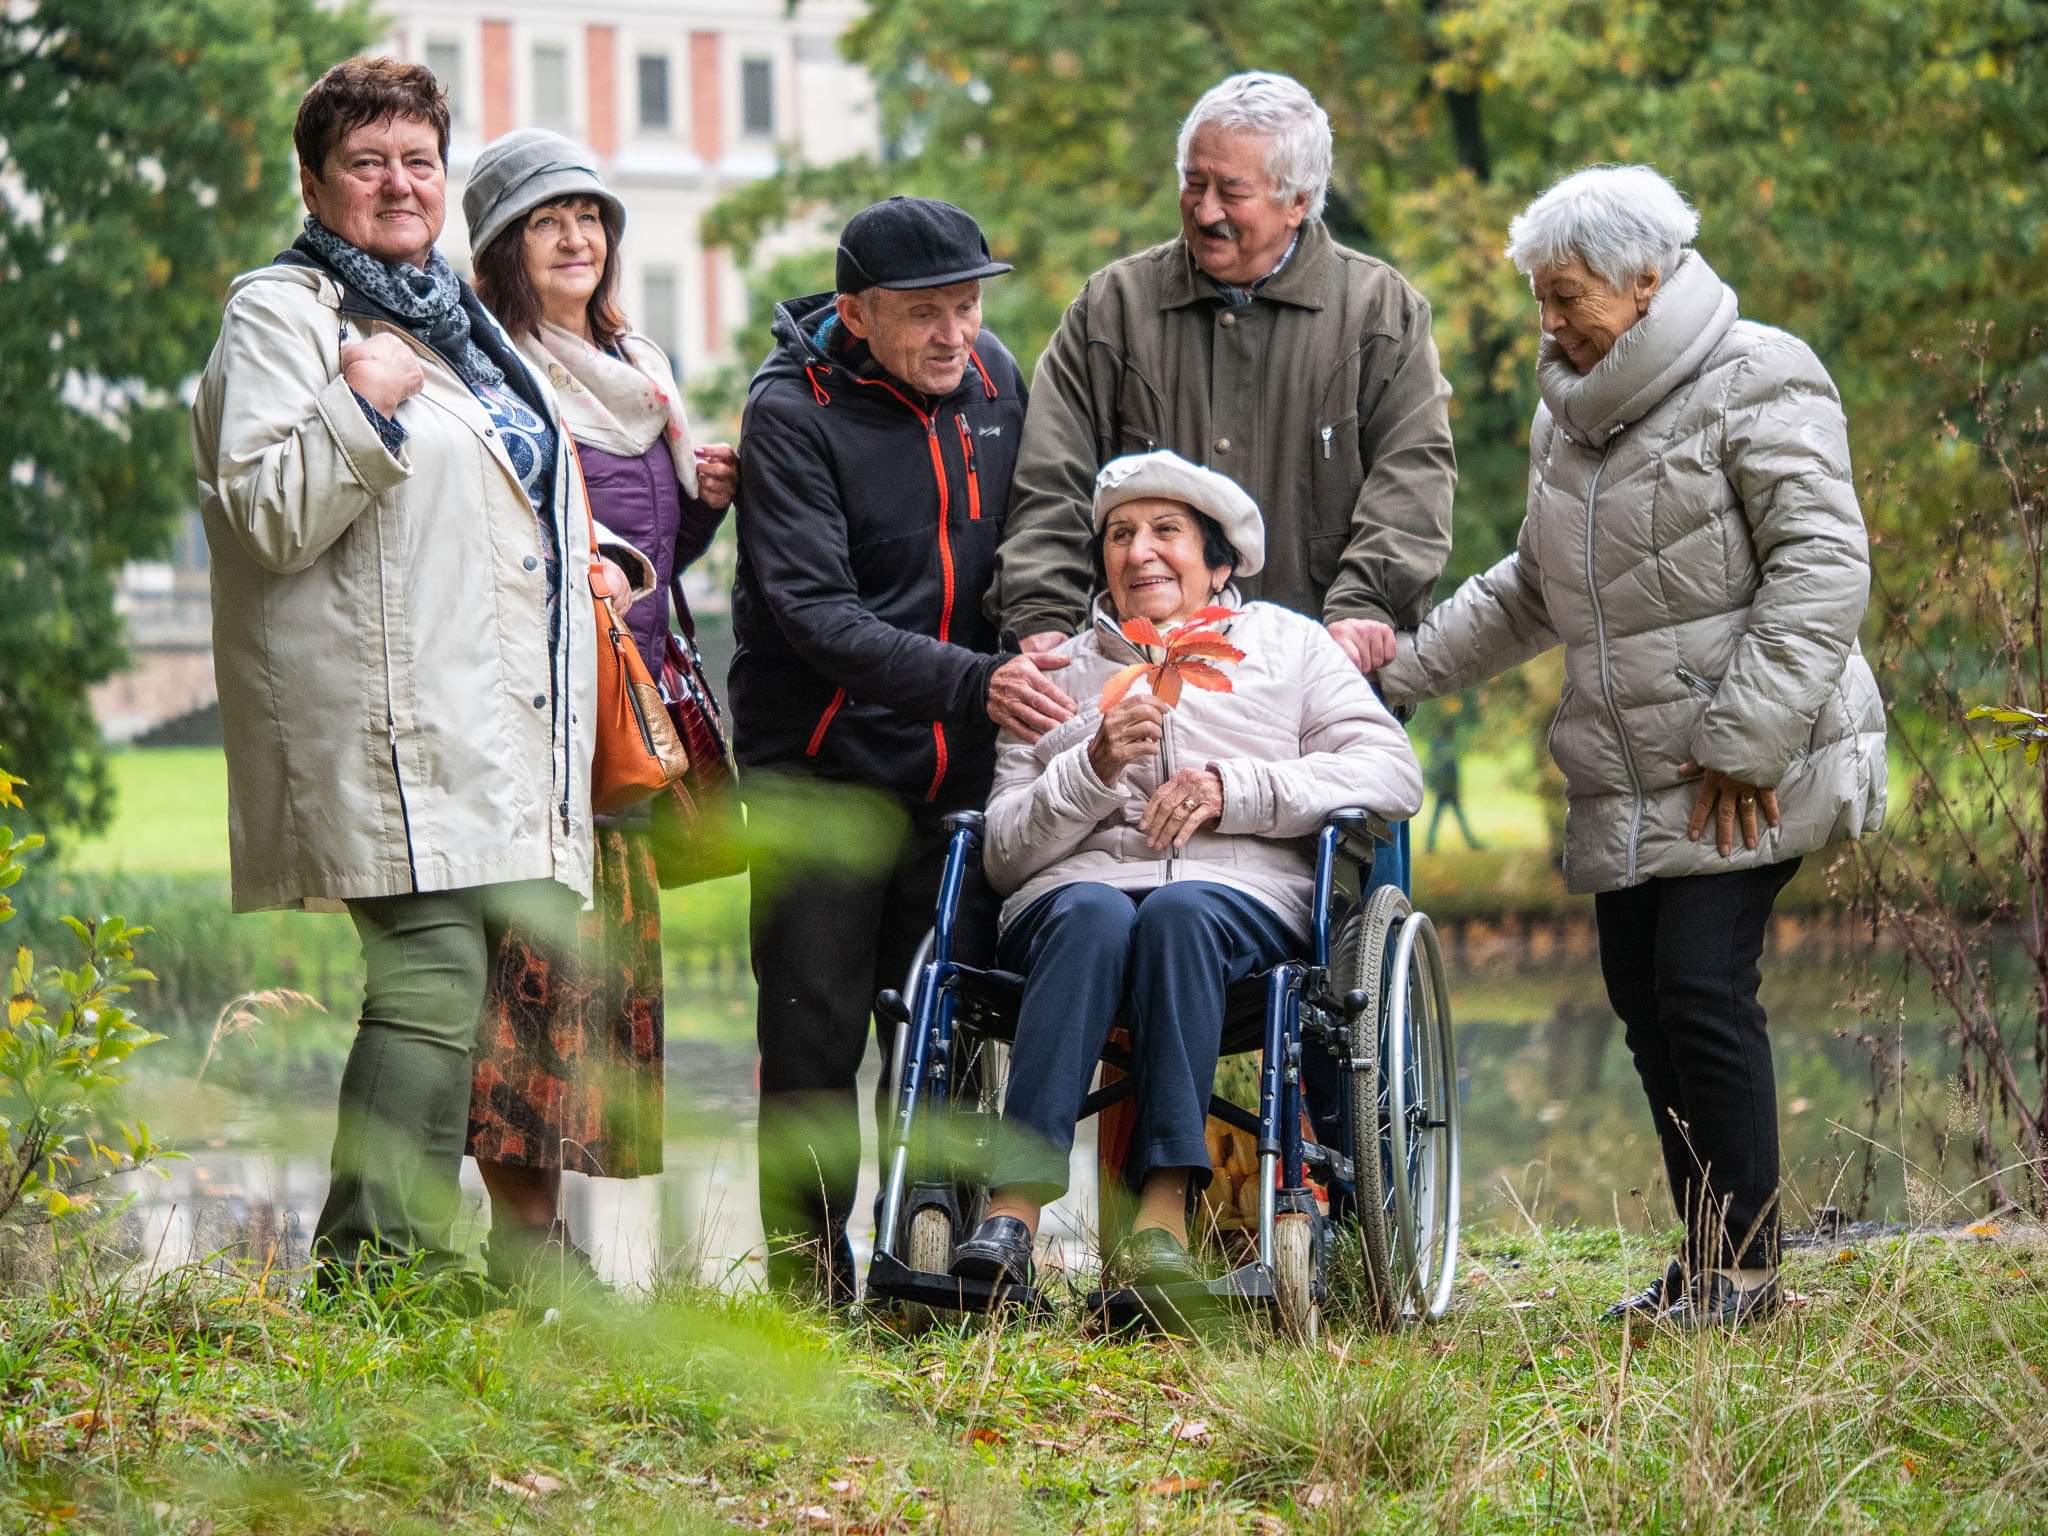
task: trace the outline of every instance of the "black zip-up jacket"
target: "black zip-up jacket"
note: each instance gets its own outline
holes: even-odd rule
[[[941,399],[927,397],[876,368],[865,346],[839,332],[822,348],[816,339],[833,306],[829,293],[779,304],[772,331],[779,345],[752,380],[741,428],[737,523],[740,552],[732,602],[737,650],[729,679],[736,748],[742,767],[792,768],[949,807],[982,804],[992,777],[994,733],[986,708],[990,675],[1004,660],[982,602],[993,576],[1027,397],[1019,368],[994,334],[983,329],[959,388]]]

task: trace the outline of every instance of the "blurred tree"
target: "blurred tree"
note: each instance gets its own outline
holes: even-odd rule
[[[125,643],[112,598],[122,563],[159,553],[194,491],[181,386],[205,362],[229,279],[277,249],[291,203],[290,130],[299,95],[312,76],[369,39],[366,7],[290,0],[31,0],[0,7],[0,289],[0,598],[0,760],[31,783],[38,822],[96,828],[109,812],[109,785],[86,690],[121,666]]]

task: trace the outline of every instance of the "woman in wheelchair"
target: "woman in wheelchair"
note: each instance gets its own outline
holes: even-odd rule
[[[1003,736],[986,820],[985,871],[1004,901],[997,961],[1027,977],[990,1173],[988,1214],[955,1252],[955,1275],[1028,1284],[1041,1208],[1065,1191],[1075,1124],[1111,1026],[1122,1013],[1132,1034],[1136,1118],[1125,1176],[1140,1201],[1132,1230],[1109,1266],[1119,1284],[1162,1285],[1196,1277],[1187,1248],[1187,1212],[1211,1175],[1204,1134],[1229,984],[1303,952],[1310,916],[1313,833],[1330,811],[1359,805],[1396,820],[1418,811],[1423,789],[1415,752],[1372,688],[1319,623],[1266,602],[1243,602],[1230,582],[1261,569],[1265,534],[1259,508],[1235,482],[1164,451],[1116,459],[1100,472],[1094,502],[1096,598],[1093,625],[1061,646],[1071,665],[1059,675],[1081,712],[1034,743]],[[1217,623],[1226,647],[1205,642],[1170,675],[1135,670],[1170,658],[1129,638],[1142,619],[1163,635],[1192,620]],[[1135,679],[1104,713],[1099,696],[1122,673]],[[1198,612],[1219,604],[1233,612],[1219,622]]]

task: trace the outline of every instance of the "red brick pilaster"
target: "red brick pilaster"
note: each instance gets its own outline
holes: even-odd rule
[[[482,52],[483,135],[488,142],[513,129],[514,123],[511,23],[503,20],[485,20],[482,24]]]
[[[600,158],[609,159],[616,154],[618,142],[617,59],[615,27],[607,25],[591,25],[586,28],[585,44],[588,104],[588,134],[590,146]]]

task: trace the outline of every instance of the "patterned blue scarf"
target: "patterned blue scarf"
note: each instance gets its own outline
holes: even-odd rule
[[[304,224],[304,235],[319,257],[350,285],[401,320],[422,341],[447,359],[471,389],[503,387],[505,375],[477,346],[470,336],[470,320],[461,300],[462,284],[443,256],[434,250],[424,270],[406,262],[384,262],[346,241],[309,215]]]

